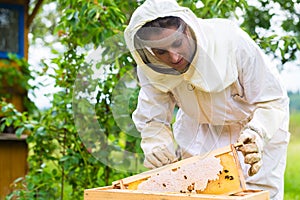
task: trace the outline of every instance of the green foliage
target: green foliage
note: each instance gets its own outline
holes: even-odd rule
[[[26,112],[19,112],[19,111],[15,109],[14,105],[10,103],[8,103],[2,100],[3,101],[0,101],[1,114],[0,123],[0,134],[3,133],[14,132],[19,138],[22,134],[31,132],[33,128],[32,122],[33,123],[35,122],[34,121],[28,117],[28,113]],[[14,131],[8,131],[11,127]]]
[[[9,54],[6,60],[1,60],[0,71],[0,81],[1,79],[0,88],[0,133],[15,133],[19,137],[24,133],[29,131],[32,127],[29,124],[31,123],[27,115],[35,116],[37,108],[35,106],[29,99],[27,96],[27,92],[32,89],[35,89],[35,87],[29,84],[29,80],[33,79],[33,78],[29,70],[29,65],[27,61],[23,58],[19,58],[13,54]],[[16,100],[15,99],[19,100],[19,105],[10,104]],[[24,113],[20,112],[21,108]],[[16,109],[17,105],[19,110]],[[29,118],[32,119],[32,117]]]
[[[257,0],[255,5],[247,6],[243,18],[244,20],[241,26],[245,28],[245,29],[267,53],[280,60],[282,65],[286,63],[297,59],[296,55],[300,48],[300,33],[299,18],[300,16],[297,10],[297,6],[299,3],[299,1],[291,1],[273,0],[269,1],[261,0]],[[276,27],[271,27],[272,24],[276,24]],[[279,68],[283,68],[280,65]],[[263,33],[268,33],[267,35]]]
[[[224,18],[228,18],[232,16],[236,16],[235,12],[237,8],[244,9],[248,6],[247,2],[243,0],[238,1],[234,1],[214,0],[208,0],[200,1],[204,4],[200,7],[197,7],[198,0],[188,1],[190,0],[182,0],[177,2],[181,4],[182,5],[188,7],[199,17],[204,18],[217,18],[215,17]]]
[[[22,106],[26,111],[33,112],[37,109],[32,102],[28,99],[27,95],[27,91],[35,89],[35,87],[29,84],[29,80],[34,79],[30,72],[28,62],[23,58],[19,58],[14,54],[9,54],[7,60],[2,59],[0,69],[0,78],[1,82],[0,87],[0,95],[1,99],[0,101],[4,101],[11,102],[12,99],[19,95],[22,99]]]
[[[109,37],[115,34],[120,32],[123,25],[126,19],[124,15],[120,10],[117,5],[114,1],[105,0],[98,3],[91,1],[72,1],[59,1],[58,5],[64,14],[61,17],[60,23],[56,29],[62,31],[66,34],[65,41],[72,41],[70,44],[77,46],[84,46],[92,42],[95,45],[99,45],[103,41]]]

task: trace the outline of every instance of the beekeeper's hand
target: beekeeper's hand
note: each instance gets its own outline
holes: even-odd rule
[[[145,155],[144,166],[151,169],[163,166],[164,165],[172,163],[176,161],[177,161],[177,156],[176,158],[175,152],[170,152],[170,150],[163,145],[162,147],[156,146],[158,147],[153,148],[152,153],[148,154]]]
[[[243,130],[238,140],[238,142],[242,142],[244,144],[237,150],[239,150],[243,153],[244,157],[244,161],[246,164],[250,164],[251,166],[248,172],[249,176],[252,176],[258,172],[262,165],[262,158],[263,144],[263,140],[259,134],[252,130],[247,128],[248,129]]]

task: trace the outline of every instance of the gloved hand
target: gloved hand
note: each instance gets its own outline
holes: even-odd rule
[[[262,159],[261,161],[262,156],[263,146],[263,140],[259,134],[252,130],[248,128],[244,130],[243,130],[238,140],[238,142],[242,142],[244,144],[237,150],[239,150],[243,153],[244,157],[244,161],[246,164],[250,164],[251,166],[248,172],[249,176],[252,176],[258,172],[262,165]]]
[[[148,154],[145,155],[144,166],[151,169],[163,166],[164,165],[172,163],[177,161],[178,160],[175,154],[175,153],[170,152],[165,146],[162,147],[158,146],[154,148],[153,147],[152,153]]]

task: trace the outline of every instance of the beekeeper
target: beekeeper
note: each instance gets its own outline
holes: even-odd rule
[[[142,140],[141,145],[145,155],[144,165],[149,168],[159,167],[177,161],[179,157],[184,158],[205,153],[217,148],[223,147],[238,141],[244,143],[239,150],[241,160],[248,189],[258,189],[269,190],[272,199],[283,199],[284,177],[286,162],[286,153],[289,140],[288,124],[289,120],[289,100],[285,89],[280,81],[276,68],[268,60],[264,54],[250,37],[231,21],[224,19],[199,19],[188,8],[179,6],[175,0],[146,0],[133,14],[129,24],[125,31],[125,39],[128,47],[137,65],[138,76],[141,86],[137,107],[133,115],[133,119],[137,128],[141,133]],[[175,121],[172,117],[175,109],[178,108]]]

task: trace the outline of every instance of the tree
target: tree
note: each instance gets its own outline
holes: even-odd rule
[[[276,59],[280,61],[277,67],[280,69],[283,68],[286,63],[296,60],[299,55],[300,43],[300,26],[299,22],[300,16],[299,6],[300,0],[294,1],[272,0],[270,1],[258,0],[255,5],[251,5],[247,6],[245,14],[243,16],[244,20],[241,26],[245,28],[247,32],[249,32],[257,42],[266,52],[270,54]]]
[[[48,20],[52,22],[52,26],[45,31],[37,31],[42,18],[38,19],[32,27],[33,38],[39,38],[46,34],[57,34],[56,38],[64,47],[63,52],[53,50],[56,56],[51,63],[43,63],[45,67],[43,73],[54,68],[55,73],[49,74],[55,81],[55,86],[61,90],[54,94],[51,108],[41,112],[39,117],[33,125],[33,130],[28,139],[30,147],[29,165],[30,170],[26,178],[15,180],[15,191],[9,197],[18,197],[22,199],[83,199],[83,189],[108,185],[114,180],[145,170],[141,165],[143,157],[139,144],[140,138],[131,121],[130,116],[135,107],[137,94],[139,90],[138,84],[134,82],[134,70],[135,64],[125,46],[122,36],[125,27],[133,11],[143,1],[99,0],[90,1],[60,0],[55,3],[57,7],[57,12],[48,15]],[[207,18],[218,17],[242,19],[241,26],[252,35],[255,40],[268,52],[281,60],[282,64],[286,63],[290,59],[294,59],[299,49],[299,25],[288,23],[292,19],[287,16],[281,26],[290,35],[278,36],[274,33],[266,37],[259,34],[260,27],[266,30],[270,27],[270,21],[275,15],[265,10],[273,3],[279,4],[284,12],[290,13],[292,17],[299,16],[293,8],[295,1],[257,1],[264,6],[258,7],[248,5],[247,1],[235,1],[205,0],[201,4],[197,1],[179,0],[179,4],[190,7],[199,17]],[[88,53],[92,50],[100,54],[99,59],[92,58],[88,60]],[[51,4],[55,1],[47,0],[44,5]],[[99,69],[101,76],[95,77]]]

